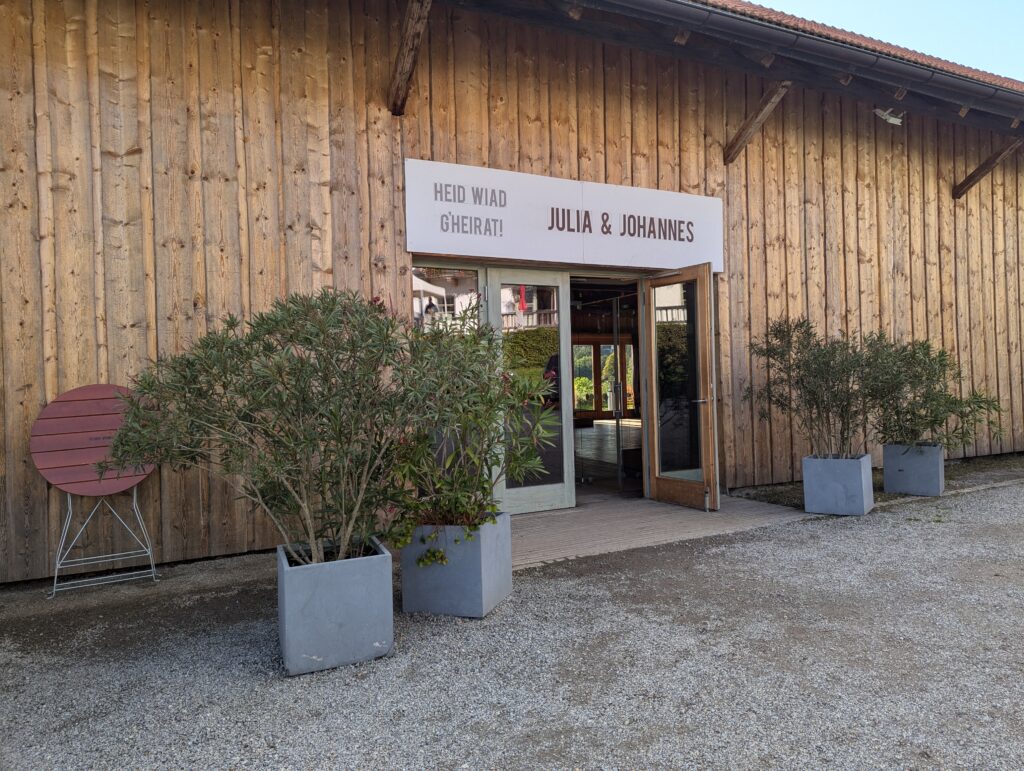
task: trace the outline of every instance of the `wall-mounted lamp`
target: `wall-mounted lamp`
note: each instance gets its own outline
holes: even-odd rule
[[[899,114],[895,114],[892,108],[890,108],[883,110],[880,108],[875,108],[873,111],[876,116],[888,123],[892,125],[898,126],[902,125],[905,112],[900,112]]]

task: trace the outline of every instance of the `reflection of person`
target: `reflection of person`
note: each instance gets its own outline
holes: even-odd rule
[[[545,397],[545,406],[549,406],[558,403],[560,396],[560,378],[559,355],[554,353],[549,359],[545,367],[543,378],[550,383],[550,388]]]
[[[431,327],[433,322],[438,316],[439,308],[434,302],[432,298],[428,298],[427,303],[423,308],[422,312],[417,320],[417,324],[422,327],[427,328]]]

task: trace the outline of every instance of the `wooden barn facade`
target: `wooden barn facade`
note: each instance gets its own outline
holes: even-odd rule
[[[956,355],[971,385],[997,395],[1004,408],[1002,437],[982,434],[967,456],[1024,451],[1024,157],[1014,152],[1024,140],[1024,85],[785,17],[736,0],[660,0],[457,2],[405,0],[0,0],[0,421],[0,582],[49,576],[60,527],[62,498],[41,479],[28,456],[29,429],[42,407],[62,392],[88,383],[126,383],[153,358],[178,352],[227,313],[250,315],[285,293],[329,286],[360,289],[405,310],[415,307],[414,266],[424,265],[423,285],[493,270],[497,288],[518,287],[511,316],[526,312],[526,284],[562,291],[564,317],[577,296],[596,297],[602,276],[656,293],[664,271],[591,271],[580,279],[571,259],[553,257],[559,276],[544,277],[541,257],[445,261],[445,255],[407,250],[406,159],[701,196],[721,201],[722,269],[708,274],[701,315],[711,342],[700,376],[712,383],[700,418],[718,489],[795,479],[805,450],[786,419],[761,422],[741,396],[753,373],[747,346],[773,318],[806,316],[829,335],[886,331],[897,339],[929,339]],[[159,562],[270,548],[276,533],[238,504],[228,486],[203,474],[159,471],[139,491]],[[582,335],[561,352],[590,347],[600,358],[602,340]],[[87,548],[115,538],[109,528],[95,531]],[[587,421],[604,415],[596,402]]]

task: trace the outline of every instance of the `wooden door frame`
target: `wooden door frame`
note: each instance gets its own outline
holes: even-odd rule
[[[597,364],[600,359],[600,346],[613,345],[612,334],[581,333],[571,337],[572,348],[588,346],[592,348],[595,365],[594,377],[595,397],[595,410],[574,410],[574,421],[577,417],[582,420],[602,420],[613,419],[613,410],[597,409],[598,399],[603,381],[601,374],[601,369]],[[626,382],[626,357],[621,355],[626,346],[633,346],[632,340],[626,341],[620,340],[617,351],[619,376],[622,382]],[[635,407],[629,409],[623,408],[623,418],[636,418],[640,416],[639,410]],[[638,362],[636,349],[633,351],[634,361]],[[637,386],[634,381],[634,390]]]
[[[646,371],[642,373],[644,399],[643,414],[644,429],[642,435],[645,470],[645,495],[650,498],[701,509],[717,510],[719,506],[714,336],[712,325],[713,308],[711,267],[709,263],[680,269],[641,280],[640,357]],[[655,316],[653,302],[653,289],[657,287],[696,280],[697,290],[698,378],[700,406],[701,456],[702,482],[659,476],[657,401],[656,385]]]

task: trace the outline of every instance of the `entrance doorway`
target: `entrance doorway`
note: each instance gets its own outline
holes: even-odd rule
[[[643,496],[643,452],[639,358],[639,298],[637,281],[620,281],[574,277],[570,283],[575,484],[578,497],[589,494],[614,494],[630,497]]]
[[[482,298],[481,318],[502,332],[506,367],[551,382],[547,404],[559,421],[554,442],[541,453],[546,474],[522,483],[501,483],[497,491],[503,511],[514,513],[573,508],[579,494],[641,496],[702,509],[718,509],[710,264],[647,276],[577,276],[561,270],[438,264],[413,267],[413,315],[419,322],[435,314],[455,313]]]

